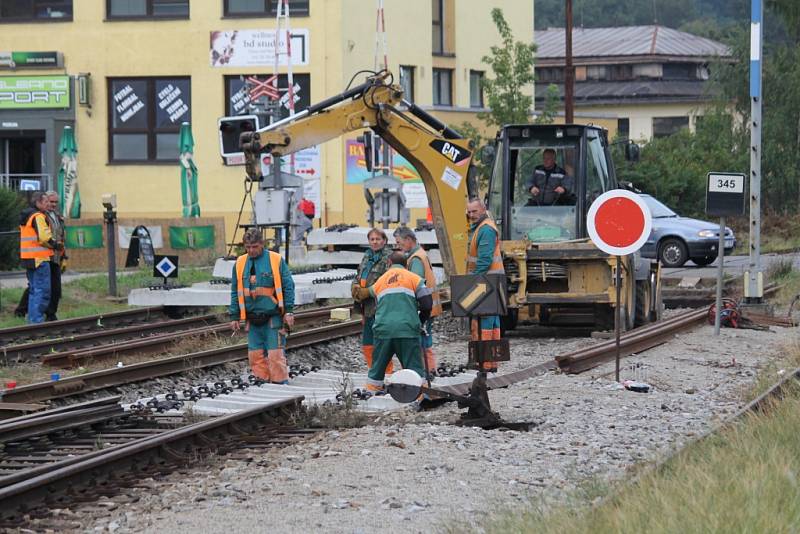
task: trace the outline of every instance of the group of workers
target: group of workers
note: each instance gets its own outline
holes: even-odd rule
[[[392,358],[396,356],[403,368],[413,370],[423,377],[434,376],[437,366],[433,351],[432,320],[443,312],[431,262],[411,228],[401,227],[394,232],[395,248],[389,247],[387,234],[379,228],[372,228],[368,234],[369,247],[361,262],[351,291],[362,312],[362,351],[368,370],[367,389],[376,393],[384,391],[384,378],[393,372]],[[248,355],[253,375],[263,381],[280,384],[288,383],[288,368],[284,352],[287,330],[293,326],[294,286],[290,270],[279,253],[265,251],[263,237],[259,229],[248,229],[244,236],[245,253],[238,258],[233,268],[230,313],[232,330],[238,331],[243,324],[248,333]],[[470,224],[466,273],[504,273],[498,231],[482,200],[471,199],[466,208]],[[472,320],[470,337],[474,340],[500,339],[500,323],[498,315]],[[496,364],[485,363],[485,370],[496,370]]]
[[[28,285],[14,313],[21,317],[27,317],[27,322],[33,324],[57,320],[56,314],[61,296],[61,274],[65,270],[67,257],[64,246],[65,240],[64,220],[58,211],[59,195],[53,191],[44,192],[38,191],[32,194],[30,206],[22,211],[20,215],[20,263],[26,270]]]

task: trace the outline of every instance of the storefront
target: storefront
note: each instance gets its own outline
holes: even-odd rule
[[[15,75],[11,76],[0,76],[0,187],[25,190],[41,190],[54,189],[60,161],[58,142],[65,126],[75,126],[74,80],[69,75]]]

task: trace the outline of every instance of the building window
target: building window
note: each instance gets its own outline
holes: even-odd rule
[[[154,19],[164,18],[165,19],[189,19],[189,0],[106,0],[107,19],[135,19],[139,18]]]
[[[619,118],[617,122],[617,137],[624,139],[628,139],[630,135],[630,122],[629,118]]]
[[[444,50],[444,0],[432,0],[432,54],[443,54]]]
[[[277,15],[278,0],[224,0],[224,15],[228,17],[264,17]],[[309,0],[289,0],[289,14],[305,16],[309,15]]]
[[[689,116],[683,116],[681,117],[656,117],[652,119],[653,129],[653,138],[664,137],[674,134],[682,128],[689,128]]]
[[[109,121],[109,161],[119,163],[148,162],[164,162],[175,163],[178,157],[179,130],[182,122],[191,122],[191,109],[190,78],[185,77],[157,78],[109,78],[108,83]]]
[[[564,68],[560,67],[548,67],[544,68],[540,68],[536,69],[536,75],[537,81],[548,83],[562,83],[564,80]]]
[[[264,94],[263,88],[249,78],[253,78],[262,83],[272,76],[262,75],[235,75],[225,77],[226,108],[228,116],[248,114],[265,114],[264,106],[271,98],[268,94]],[[310,106],[310,74],[293,74],[295,103],[294,107],[296,114]],[[278,93],[281,97],[282,103],[278,120],[289,116],[287,92],[288,82],[286,74],[279,74],[278,79]],[[256,96],[255,101],[250,96]]]
[[[433,68],[433,105],[446,106],[452,106],[452,85],[453,71],[450,69],[441,69]]]
[[[415,82],[414,75],[415,67],[401,65],[399,73],[399,82],[404,92],[404,99],[410,102],[414,102],[414,86]]]
[[[690,63],[666,63],[662,65],[662,78],[666,80],[685,80],[698,79],[697,71],[699,65]]]
[[[482,82],[484,74],[482,71],[478,71],[470,70],[469,76],[470,82],[470,107],[477,108],[483,108],[484,106],[483,91]]]
[[[73,0],[0,0],[0,22],[6,22],[71,21],[73,16]]]

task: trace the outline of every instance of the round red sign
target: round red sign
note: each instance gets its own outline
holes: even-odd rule
[[[608,254],[620,256],[630,254],[640,249],[650,235],[652,224],[650,210],[644,201],[638,194],[625,190],[611,190],[598,197],[590,206],[587,216],[587,229],[592,242],[599,248]]]

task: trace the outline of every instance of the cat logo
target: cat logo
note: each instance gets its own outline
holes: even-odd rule
[[[461,147],[455,145],[447,141],[436,139],[431,142],[430,146],[436,150],[455,165],[459,166],[465,164],[471,155],[469,151]]]
[[[399,274],[395,274],[393,275],[387,279],[387,285],[390,285],[397,284],[399,278]]]

